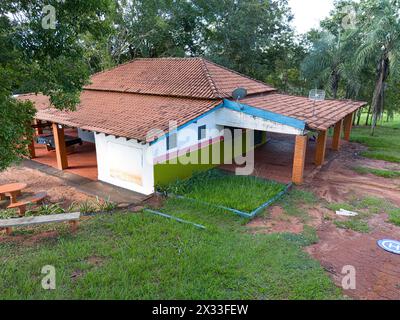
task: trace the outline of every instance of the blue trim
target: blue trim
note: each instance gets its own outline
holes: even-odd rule
[[[180,126],[176,130],[167,133],[163,136],[151,142],[150,141],[150,146],[157,142],[161,141],[170,135],[194,123],[197,123],[201,119],[214,112],[225,107],[225,108],[236,111],[240,112],[267,120],[279,123],[301,130],[305,130],[306,124],[305,122],[297,119],[279,114],[243,104],[224,99],[223,103],[206,112],[194,119]]]
[[[224,107],[235,111],[242,112],[246,114],[272,121],[286,125],[301,130],[305,130],[306,123],[303,121],[276,113],[254,107],[244,104],[224,99]]]
[[[194,119],[180,126],[175,130],[176,132],[194,123],[196,123],[201,119],[214,112],[224,107],[223,103],[219,105],[218,105],[214,108],[206,112]],[[157,142],[161,141],[171,134],[174,132],[172,132],[168,132],[163,136],[149,143],[152,145]]]
[[[163,217],[177,221],[181,223],[193,225],[194,226],[201,229],[206,229],[206,227],[202,225],[194,223],[169,215],[165,214],[161,212],[148,209],[143,210],[146,212],[147,212]]]
[[[270,206],[270,205],[278,200],[284,195],[292,188],[293,184],[292,183],[288,183],[290,184],[286,185],[285,189],[278,194],[274,197],[268,201],[252,212],[249,214],[253,217],[254,217],[264,209]]]

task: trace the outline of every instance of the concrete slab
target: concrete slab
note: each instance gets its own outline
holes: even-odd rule
[[[139,193],[111,185],[107,183],[99,181],[94,181],[91,179],[69,172],[59,170],[47,165],[30,160],[24,160],[22,164],[23,166],[40,171],[49,175],[57,177],[63,180],[68,185],[80,191],[89,195],[98,197],[105,200],[110,200],[118,204],[131,205],[138,205],[150,197],[140,194]]]

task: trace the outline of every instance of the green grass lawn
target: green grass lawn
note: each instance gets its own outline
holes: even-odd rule
[[[204,230],[146,213],[119,213],[99,215],[83,223],[75,235],[71,235],[65,226],[34,228],[35,232],[56,228],[61,232],[57,238],[42,240],[36,243],[4,242],[0,243],[0,290],[2,299],[214,299],[341,299],[340,291],[334,285],[317,261],[313,260],[303,251],[303,247],[315,241],[315,232],[307,229],[302,235],[283,234],[267,235],[255,235],[248,233],[245,224],[247,220],[216,209],[205,208],[180,199],[169,199],[161,211],[207,226]],[[46,291],[41,288],[41,270],[46,264],[56,267],[56,290]],[[31,231],[16,231],[16,235],[24,233],[29,241]]]
[[[369,147],[368,151],[363,152],[363,156],[374,159],[383,160],[400,163],[400,119],[398,116],[394,121],[387,123],[380,124],[377,128],[374,136],[370,136],[370,127],[355,127],[352,132],[351,141],[363,144]]]
[[[400,177],[400,171],[389,170],[381,169],[371,168],[359,166],[354,168],[355,171],[360,174],[372,174],[377,176],[382,177],[389,179],[398,178]]]
[[[273,181],[269,181],[255,177],[247,176],[238,176],[226,173],[217,169],[196,174],[191,178],[187,180],[180,180],[168,186],[166,191],[175,194],[182,195],[188,198],[205,202],[210,204],[222,206],[250,213],[285,189],[285,185]]]

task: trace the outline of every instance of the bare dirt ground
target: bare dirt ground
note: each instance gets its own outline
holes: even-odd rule
[[[93,198],[81,192],[70,186],[68,186],[66,182],[59,178],[45,174],[37,170],[32,169],[20,166],[14,166],[5,171],[0,173],[0,184],[4,184],[16,182],[22,182],[28,184],[27,188],[22,192],[27,193],[36,193],[42,191],[46,191],[48,195],[48,200],[52,203],[60,203],[62,206],[67,208],[72,202],[82,202]]]
[[[307,248],[306,251],[313,257],[318,260],[331,277],[340,288],[343,277],[342,272],[343,267],[349,265],[354,266],[356,270],[356,290],[344,290],[343,293],[347,296],[354,299],[400,299],[400,256],[389,253],[377,247],[377,240],[386,238],[400,240],[400,228],[387,222],[387,214],[373,215],[368,221],[371,232],[363,233],[337,228],[331,219],[338,219],[334,212],[320,204],[306,209],[309,218],[305,221],[296,217],[285,215],[284,210],[278,206],[272,207],[267,217],[261,217],[254,220],[248,225],[254,232],[279,233],[284,232],[301,233],[305,224],[316,228],[319,239],[318,243]],[[357,144],[347,144],[336,157],[324,166],[320,171],[316,171],[309,176],[303,188],[312,191],[321,199],[331,202],[344,203],[354,196],[361,198],[369,196],[384,198],[400,208],[400,179],[387,179],[371,175],[360,175],[351,169],[356,166],[364,166],[383,169],[400,170],[400,165],[381,161],[362,158],[357,154],[365,148]]]
[[[0,184],[4,184],[16,182],[27,183],[27,188],[23,190],[23,196],[38,193],[36,192],[46,191],[48,195],[44,203],[57,203],[66,210],[73,202],[77,203],[89,200],[94,200],[94,198],[83,193],[70,186],[68,186],[66,182],[59,178],[51,176],[36,170],[20,166],[14,166],[5,171],[0,173]],[[40,227],[32,226],[34,227],[24,228],[26,232],[21,234],[16,233],[11,236],[7,236],[0,231],[0,243],[13,242],[18,242],[28,246],[44,241],[48,241],[56,238],[60,235],[55,226],[50,228],[48,227],[44,230]],[[8,201],[0,201],[0,210],[6,208]]]

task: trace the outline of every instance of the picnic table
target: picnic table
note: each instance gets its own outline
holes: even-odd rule
[[[21,191],[27,187],[27,184],[23,183],[10,183],[12,184],[1,185],[0,188],[0,199],[4,199],[4,195],[9,195],[11,204],[19,202],[17,200],[17,196],[21,195]]]

